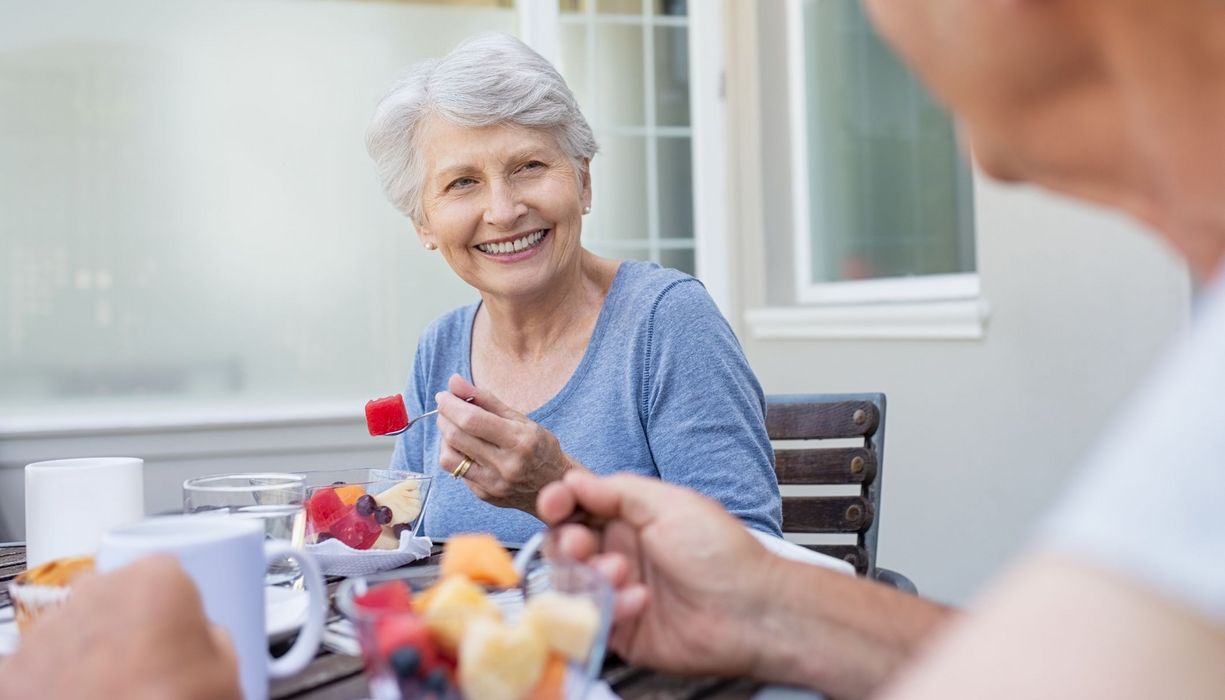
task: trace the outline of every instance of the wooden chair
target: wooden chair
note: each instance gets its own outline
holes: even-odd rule
[[[799,446],[775,445],[776,471],[780,486],[795,485],[849,485],[859,487],[855,495],[783,496],[783,532],[854,535],[855,543],[803,545],[810,548],[850,562],[860,575],[879,580],[903,590],[915,592],[914,585],[902,575],[876,566],[877,544],[879,525],[886,399],[883,393],[846,394],[767,395],[767,430],[772,441],[840,441],[835,447],[814,442]]]

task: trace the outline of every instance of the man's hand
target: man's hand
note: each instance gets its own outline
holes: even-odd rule
[[[206,620],[200,597],[192,581],[173,558],[164,556],[147,558],[110,574],[89,577],[74,584],[70,599],[61,609],[40,616],[29,632],[23,635],[19,650],[0,665],[0,698],[44,698],[48,700],[80,700],[120,698],[204,700],[241,699],[236,656],[226,635]]]
[[[542,490],[537,510],[544,521],[556,524],[580,507],[607,524],[598,532],[579,525],[562,526],[557,544],[566,556],[589,561],[613,582],[615,589],[613,648],[626,660],[680,673],[717,673],[723,675],[753,675],[760,645],[756,641],[757,623],[767,604],[762,584],[769,581],[772,569],[781,562],[766,551],[741,524],[716,503],[689,490],[644,477],[620,475],[602,479],[575,472]]]
[[[603,478],[573,471],[541,491],[537,509],[543,521],[556,526],[581,508],[591,516],[595,528],[573,524],[562,525],[555,544],[563,555],[589,562],[607,576],[616,588],[611,646],[629,662],[678,673],[741,676],[814,688],[836,698],[862,698],[876,691],[949,615],[945,608],[880,585],[820,567],[787,561],[768,553],[736,520],[714,502],[687,489],[642,477],[622,475]]]

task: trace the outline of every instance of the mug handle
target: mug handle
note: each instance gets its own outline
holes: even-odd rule
[[[288,558],[296,562],[302,570],[306,590],[309,595],[308,617],[295,642],[287,652],[278,658],[267,656],[269,676],[274,679],[290,676],[302,670],[313,660],[319,647],[325,623],[328,603],[328,592],[317,563],[309,553],[296,549],[286,542],[267,542],[264,547],[266,563],[282,557]]]

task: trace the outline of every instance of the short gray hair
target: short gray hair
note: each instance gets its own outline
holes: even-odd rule
[[[560,74],[548,61],[513,36],[489,33],[477,35],[459,44],[443,59],[427,60],[413,66],[406,76],[397,82],[379,104],[366,134],[367,149],[389,200],[416,224],[421,221],[421,194],[425,176],[419,126],[433,113],[455,124],[475,128],[506,124],[550,130],[582,178],[582,161],[592,159],[598,148],[593,134],[573,95]]]

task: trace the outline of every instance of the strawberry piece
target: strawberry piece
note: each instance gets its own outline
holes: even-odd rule
[[[325,532],[351,508],[347,508],[334,489],[330,488],[317,490],[307,501],[305,507],[307,522],[307,535]]]
[[[378,538],[382,531],[381,526],[369,518],[360,516],[353,507],[349,506],[343,516],[331,524],[328,531],[332,536],[354,549],[369,549]]]
[[[407,583],[400,580],[384,582],[371,588],[364,594],[355,598],[354,602],[359,606],[367,609],[392,612],[412,612],[412,597],[411,590]]]
[[[380,658],[388,659],[396,650],[406,647],[416,648],[420,655],[422,676],[439,664],[436,647],[423,621],[414,615],[408,614],[394,614],[382,617],[376,622],[375,633],[377,653]]]
[[[409,423],[407,411],[402,397],[399,393],[393,396],[375,399],[366,403],[365,408],[366,419],[369,433],[373,436],[390,434],[404,430]]]

